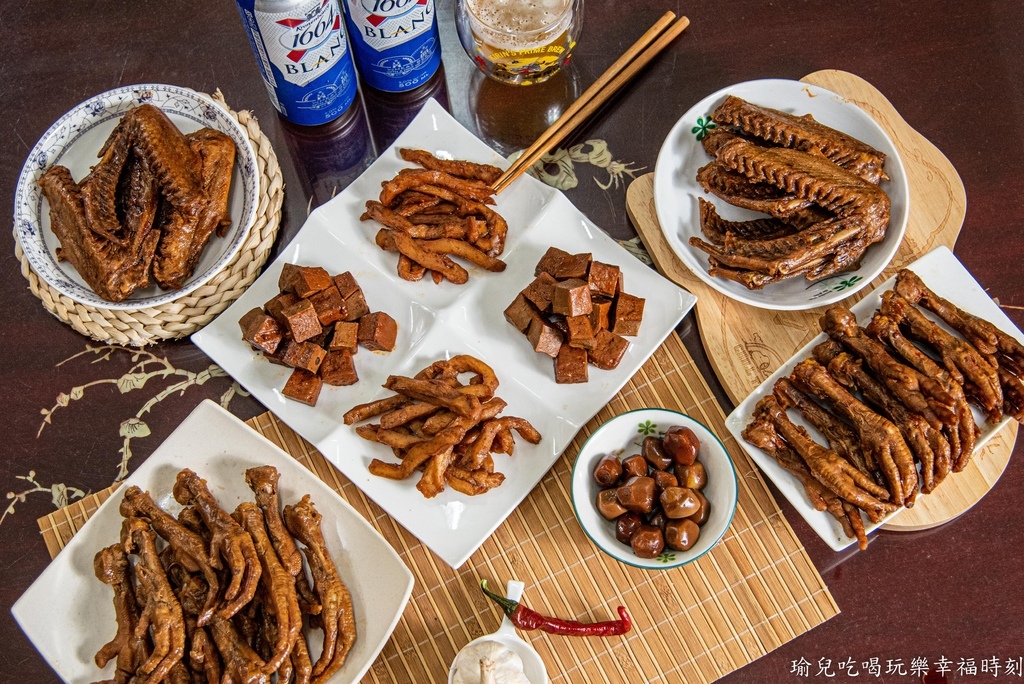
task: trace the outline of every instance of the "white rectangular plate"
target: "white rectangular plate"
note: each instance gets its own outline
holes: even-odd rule
[[[778,488],[810,526],[832,549],[840,551],[856,541],[846,537],[839,523],[828,512],[817,511],[810,505],[803,487],[795,477],[785,470],[769,455],[745,441],[740,433],[752,419],[754,408],[759,400],[771,393],[776,380],[791,373],[796,364],[809,357],[814,346],[826,340],[827,336],[823,332],[800,350],[740,404],[727,418],[726,425],[737,441]],[[948,248],[941,245],[909,266],[933,291],[970,313],[985,319],[1016,339],[1024,341],[1022,334],[958,260]],[[881,293],[892,289],[896,278],[891,278],[851,308],[859,323],[865,327],[881,304]],[[976,452],[1011,419],[1006,416],[997,424],[988,423],[983,413],[971,406],[981,433],[975,446]],[[793,422],[806,428],[819,443],[828,444],[827,440],[796,411],[789,411],[789,415]],[[878,523],[865,525],[869,533],[901,513],[900,509]],[[923,309],[919,310],[951,333],[957,334],[937,317]]]
[[[279,492],[283,503],[294,503],[308,493],[322,516],[322,528],[330,554],[351,594],[358,636],[343,667],[329,681],[335,684],[358,682],[369,668],[392,633],[412,592],[413,576],[386,540],[337,494],[287,454],[210,400],[200,404],[149,458],[129,477],[123,486],[103,504],[11,609],[13,616],[44,658],[66,683],[83,684],[113,677],[114,660],[101,672],[92,661],[95,654],[117,632],[111,590],[93,575],[93,558],[99,550],[119,541],[122,519],[118,510],[125,488],[134,484],[151,494],[157,503],[175,516],[181,508],[170,494],[178,471],[190,467],[208,482],[209,488],[223,508],[232,512],[239,502],[254,499],[243,478],[247,467],[271,464],[280,472]],[[320,653],[319,632],[311,632],[310,647],[314,657]]]
[[[697,300],[635,259],[578,211],[561,193],[525,175],[497,197],[495,209],[509,221],[504,273],[490,273],[469,265],[469,283],[406,282],[396,275],[397,255],[381,251],[373,241],[380,224],[358,221],[367,200],[379,197],[380,184],[407,166],[396,151],[402,147],[426,149],[442,157],[505,165],[504,161],[431,100],[395,143],[358,179],[333,200],[316,210],[277,261],[228,309],[191,339],[258,399],[316,447],[374,501],[453,568],[461,565],[511,512],[546,473],[577,432],[627,382]],[[380,386],[390,374],[411,376],[434,361],[467,352],[494,367],[500,382],[497,394],[509,403],[502,415],[526,417],[544,437],[536,447],[519,439],[514,457],[496,456],[495,467],[507,477],[500,487],[473,498],[448,490],[428,501],[414,488],[419,474],[402,482],[371,476],[366,468],[373,457],[395,461],[389,448],[363,440],[341,420],[344,412],[358,404],[390,394]],[[388,355],[361,350],[354,359],[360,381],[349,387],[324,387],[315,408],[282,397],[281,391],[291,370],[270,364],[241,341],[238,321],[244,313],[276,296],[278,277],[285,262],[321,266],[333,274],[351,271],[364,291],[370,310],[390,313],[400,325],[396,349]],[[534,352],[525,337],[504,320],[503,311],[531,280],[537,262],[550,245],[572,253],[591,252],[596,260],[621,266],[627,292],[647,299],[642,326],[617,370],[603,371],[590,366],[587,384],[559,385],[554,382],[552,359]]]

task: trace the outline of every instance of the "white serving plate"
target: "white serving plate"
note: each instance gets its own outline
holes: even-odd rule
[[[505,272],[496,275],[470,265],[468,284],[402,281],[396,274],[396,255],[378,249],[372,239],[380,227],[375,221],[359,222],[366,200],[378,198],[381,183],[409,165],[398,157],[398,147],[424,148],[440,156],[504,165],[504,161],[434,102],[429,102],[391,148],[341,194],[314,212],[284,252],[236,302],[192,340],[266,406],[311,443],[383,509],[452,567],[459,567],[530,492],[581,428],[631,377],[693,305],[696,299],[639,262],[587,219],[561,193],[526,175],[498,196],[495,208],[509,222]],[[380,386],[390,374],[411,376],[434,361],[463,353],[474,355],[494,367],[500,382],[497,394],[509,403],[502,415],[526,417],[540,432],[544,440],[535,446],[518,439],[514,457],[496,456],[496,469],[506,475],[505,483],[484,495],[470,497],[448,490],[428,501],[415,488],[418,474],[402,482],[371,476],[366,468],[373,457],[395,461],[390,448],[365,441],[341,421],[343,413],[355,405],[390,394]],[[333,274],[351,270],[365,293],[370,310],[390,313],[400,325],[396,349],[388,355],[360,350],[355,359],[360,382],[348,387],[324,387],[314,408],[280,395],[291,369],[270,364],[241,341],[238,321],[244,313],[277,295],[280,270],[285,262],[322,266]],[[524,337],[504,320],[503,311],[531,280],[536,263],[550,245],[572,252],[592,252],[595,259],[622,267],[627,292],[647,299],[642,327],[619,367],[611,372],[590,367],[586,385],[556,385],[551,358],[535,353]]]
[[[158,306],[194,291],[212,279],[239,251],[255,218],[260,189],[256,157],[246,132],[222,107],[206,96],[187,88],[158,84],[143,84],[121,87],[96,95],[73,108],[50,127],[31,151],[19,177],[15,200],[14,219],[18,240],[33,270],[50,286],[79,303],[102,309],[135,309]],[[66,165],[76,182],[80,182],[98,161],[97,154],[125,111],[146,103],[159,107],[184,134],[209,126],[228,135],[236,144],[236,156],[229,198],[231,224],[225,237],[212,237],[192,274],[180,290],[162,290],[153,281],[148,288],[140,288],[122,302],[110,302],[98,296],[68,262],[58,262],[55,255],[60,243],[50,228],[49,205],[43,197],[37,180],[54,164]]]
[[[670,246],[683,263],[698,277],[713,288],[731,298],[757,307],[781,310],[802,310],[836,303],[868,285],[891,261],[904,235],[909,213],[909,189],[905,171],[898,152],[885,131],[867,113],[841,96],[817,86],[784,79],[765,79],[736,84],[709,95],[687,111],[672,128],[660,151],[655,171],[654,194],[658,218]],[[704,191],[696,181],[697,169],[712,161],[696,136],[701,133],[700,119],[704,123],[729,94],[756,104],[799,115],[810,113],[820,122],[855,137],[886,154],[885,169],[891,179],[880,186],[891,198],[891,218],[885,238],[867,250],[859,268],[811,283],[799,276],[769,285],[761,290],[750,290],[735,281],[710,276],[707,254],[689,244],[689,237],[703,237],[700,227],[698,197],[710,200],[723,218],[736,221],[765,217],[755,212],[735,207]]]
[[[819,536],[834,550],[840,551],[856,541],[846,537],[839,523],[828,513],[813,509],[802,486],[795,476],[786,471],[769,455],[742,439],[742,431],[751,420],[757,401],[771,393],[776,379],[790,374],[798,362],[811,357],[812,348],[828,338],[822,333],[809,342],[740,404],[727,418],[726,425],[737,441]],[[1001,330],[1024,342],[1024,336],[958,260],[948,248],[940,246],[908,266],[935,292],[966,311],[989,321]],[[865,327],[880,306],[882,293],[892,289],[896,278],[891,278],[851,308],[860,324]],[[981,431],[976,443],[975,454],[1011,419],[1005,416],[1000,422],[994,424],[987,422],[983,413],[972,405],[975,420]],[[787,412],[793,422],[806,428],[815,440],[824,445],[829,442],[794,409]],[[865,518],[865,528],[869,534],[905,509],[901,509],[872,525]],[[951,333],[960,336],[932,313],[918,306],[920,311]],[[958,475],[952,472],[947,478],[954,481]],[[955,485],[944,482],[939,487]]]
[[[391,546],[342,498],[291,457],[209,399],[200,404],[163,443],[92,516],[11,609],[15,619],[50,666],[68,684],[82,684],[110,678],[116,666],[113,659],[102,672],[94,665],[93,656],[116,632],[112,589],[94,577],[93,556],[101,549],[119,541],[122,519],[118,510],[125,489],[134,484],[151,493],[156,503],[175,516],[181,508],[170,494],[178,471],[189,467],[205,479],[221,506],[230,512],[242,501],[254,499],[244,480],[244,470],[254,466],[272,464],[281,473],[279,488],[282,503],[294,503],[308,493],[322,517],[322,528],[329,552],[351,594],[358,636],[343,667],[329,680],[333,684],[358,682],[372,664],[390,636],[411,594],[414,578]],[[321,631],[308,632],[314,661],[321,648]]]
[[[669,409],[648,408],[633,410],[617,415],[593,432],[581,449],[573,467],[571,486],[572,502],[577,519],[587,536],[606,554],[625,564],[650,570],[671,569],[693,562],[711,550],[722,539],[732,522],[738,501],[738,481],[732,461],[723,443],[710,429],[690,416]],[[603,457],[614,453],[624,458],[640,452],[643,439],[648,435],[660,435],[673,426],[689,427],[700,441],[698,460],[704,465],[708,478],[706,487],[702,492],[710,504],[709,518],[701,528],[697,542],[688,551],[677,551],[666,547],[658,557],[651,559],[640,558],[634,554],[631,547],[618,541],[615,535],[615,522],[607,520],[597,511],[596,500],[601,488],[594,479],[593,472]]]

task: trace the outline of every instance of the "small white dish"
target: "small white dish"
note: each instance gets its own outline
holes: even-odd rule
[[[712,549],[723,537],[731,524],[738,501],[738,481],[732,461],[722,441],[708,428],[688,415],[667,409],[648,408],[629,411],[618,415],[598,427],[583,445],[573,467],[571,483],[571,497],[576,517],[585,533],[604,553],[630,566],[658,570],[676,568],[696,560]],[[658,558],[646,559],[636,556],[629,545],[619,542],[615,535],[615,522],[607,520],[597,510],[596,499],[601,488],[593,478],[593,471],[603,457],[610,454],[626,457],[639,453],[644,436],[662,434],[672,426],[689,427],[701,441],[698,456],[707,473],[707,485],[702,492],[710,504],[710,516],[702,527],[696,544],[685,552],[666,548]]]
[[[784,469],[769,455],[745,441],[741,433],[752,419],[754,409],[758,401],[772,392],[775,383],[780,377],[789,376],[798,362],[811,357],[812,348],[826,340],[827,336],[823,332],[809,342],[757,388],[727,417],[726,426],[737,441],[816,533],[835,551],[840,551],[857,541],[846,537],[839,523],[828,512],[818,511],[811,506],[803,487],[797,478]],[[989,321],[999,329],[1024,343],[1024,336],[946,246],[940,246],[906,267],[919,276],[930,289],[966,311]],[[895,281],[893,276],[850,309],[862,326],[866,325],[880,306],[882,293],[892,289]],[[975,447],[975,454],[1012,419],[1006,416],[995,425],[987,422],[983,413],[972,405],[975,420],[980,430]],[[795,424],[805,427],[818,444],[827,445],[827,440],[795,410],[786,412]],[[865,530],[869,534],[901,513],[901,508],[877,523],[870,523],[865,518]],[[961,337],[929,311],[919,308],[922,313],[956,336]],[[956,487],[957,473],[952,473],[937,488]]]
[[[241,248],[256,215],[260,189],[256,157],[246,132],[222,107],[209,98],[188,88],[159,84],[143,84],[120,87],[94,96],[76,106],[55,122],[43,135],[31,151],[19,177],[14,204],[14,219],[17,238],[32,268],[44,282],[75,301],[95,308],[130,310],[158,306],[188,294],[206,283],[228,264]],[[50,228],[49,205],[42,196],[37,180],[54,164],[66,165],[76,182],[80,182],[98,161],[97,153],[125,112],[144,103],[161,108],[184,134],[206,126],[229,135],[236,144],[236,156],[229,199],[231,224],[225,237],[212,237],[193,272],[180,290],[162,290],[154,283],[138,290],[122,302],[110,302],[98,296],[68,262],[57,262],[56,253],[59,242]]]
[[[483,642],[491,641],[495,642],[517,654],[522,661],[524,674],[531,684],[549,684],[545,665],[539,654],[530,644],[517,635],[516,628],[506,615],[497,630],[491,634],[485,635],[470,642],[461,649],[460,653]],[[520,601],[525,586],[523,582],[511,579],[507,584],[505,597],[513,601]],[[450,669],[448,680],[449,684],[453,684],[459,658],[458,653]]]
[[[696,299],[637,260],[576,209],[561,193],[526,175],[497,196],[495,208],[509,223],[504,273],[490,273],[469,265],[469,282],[462,284],[405,281],[396,276],[396,255],[380,250],[372,240],[381,225],[358,220],[367,200],[378,197],[382,183],[410,165],[397,154],[400,147],[423,148],[443,157],[506,165],[505,161],[465,129],[439,105],[431,100],[390,148],[347,189],[312,213],[290,244],[234,304],[191,340],[267,407],[320,450],[323,455],[398,522],[453,568],[461,566],[540,481],[581,427],[619,391],[694,305]],[[353,406],[391,394],[380,386],[390,374],[411,376],[434,361],[465,353],[479,358],[496,370],[500,385],[496,394],[509,403],[502,415],[524,417],[538,429],[543,439],[537,446],[518,439],[514,457],[495,456],[495,467],[507,477],[502,485],[482,495],[469,497],[447,489],[433,499],[425,499],[415,488],[418,476],[399,481],[372,476],[367,469],[371,459],[395,460],[390,448],[361,439],[340,417]],[[324,267],[331,275],[351,271],[364,291],[370,310],[387,312],[399,323],[397,346],[389,355],[360,351],[355,360],[360,381],[348,387],[324,387],[314,408],[286,398],[281,393],[291,369],[269,363],[241,340],[238,319],[277,294],[280,270],[287,262]],[[502,312],[533,279],[535,265],[551,245],[573,253],[590,252],[596,260],[621,267],[627,292],[646,299],[643,323],[618,368],[609,372],[590,366],[588,384],[555,384],[551,357],[534,352],[528,341],[505,320]]]
[[[178,471],[189,467],[207,481],[219,504],[230,512],[242,501],[254,499],[243,478],[248,467],[270,464],[280,472],[279,490],[283,503],[293,503],[308,493],[322,516],[322,528],[328,549],[352,597],[358,634],[344,666],[329,681],[333,684],[357,683],[373,663],[393,631],[409,599],[414,581],[411,573],[391,546],[357,511],[298,462],[209,399],[198,406],[163,443],[90,518],[11,609],[15,619],[50,666],[66,683],[84,684],[110,678],[116,665],[112,660],[103,671],[94,666],[93,656],[116,632],[112,590],[94,577],[93,556],[101,549],[119,540],[122,519],[118,510],[126,488],[135,485],[150,492],[156,502],[174,515],[181,508],[170,494]],[[321,631],[312,631],[309,646],[315,660],[321,648]]]
[[[905,233],[909,211],[909,188],[904,167],[898,152],[883,128],[860,108],[841,96],[817,86],[784,79],[765,79],[736,84],[715,92],[694,105],[675,124],[662,146],[655,169],[654,194],[658,219],[670,246],[683,263],[699,278],[713,288],[731,298],[757,307],[780,310],[803,310],[827,305],[842,300],[868,285],[891,261]],[[713,202],[720,215],[729,220],[747,220],[765,216],[729,204],[705,192],[696,181],[697,170],[712,160],[702,147],[700,139],[709,126],[709,117],[729,94],[756,104],[799,115],[811,114],[820,122],[855,137],[886,154],[885,169],[891,180],[880,185],[891,199],[891,218],[884,240],[868,248],[858,268],[812,283],[799,276],[770,285],[761,290],[750,290],[735,281],[710,276],[707,254],[689,244],[689,237],[701,237],[698,197]]]

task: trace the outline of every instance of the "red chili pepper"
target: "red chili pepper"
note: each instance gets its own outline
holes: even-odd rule
[[[618,607],[619,620],[615,620],[588,624],[548,617],[524,606],[520,603],[498,595],[487,589],[487,580],[481,580],[481,588],[485,594],[499,604],[505,614],[517,628],[528,630],[538,629],[553,634],[575,636],[610,636],[626,634],[631,628],[631,619],[623,606]]]

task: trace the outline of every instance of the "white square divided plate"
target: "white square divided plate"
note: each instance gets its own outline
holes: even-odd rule
[[[828,338],[823,332],[810,341],[755,390],[727,417],[726,426],[734,437],[816,533],[834,550],[840,551],[856,541],[845,536],[839,523],[827,512],[817,511],[810,505],[803,487],[793,475],[786,471],[769,455],[745,441],[741,432],[751,420],[757,401],[770,394],[777,379],[789,375],[798,362],[810,357],[812,348]],[[918,275],[930,289],[966,311],[989,321],[1001,330],[1024,343],[1024,336],[946,246],[940,246],[906,267]],[[894,277],[886,281],[850,309],[861,326],[866,326],[881,304],[881,293],[893,289]],[[980,409],[971,405],[975,419],[981,431],[976,443],[975,454],[997,432],[1011,420],[1007,416],[996,424],[988,423]],[[823,445],[828,441],[795,410],[787,413],[794,423],[807,428],[813,438]],[[920,311],[952,334],[962,337],[929,311],[919,307]],[[878,523],[865,525],[866,532],[870,533],[900,513],[901,508]],[[952,473],[948,477],[954,480],[958,474]]]
[[[282,502],[293,503],[308,493],[322,516],[322,528],[329,552],[352,596],[358,636],[343,667],[329,681],[335,684],[358,682],[372,664],[390,636],[411,595],[413,576],[386,540],[342,498],[291,457],[209,399],[198,406],[160,446],[93,515],[12,608],[12,614],[43,657],[66,683],[85,684],[112,677],[115,666],[113,659],[102,672],[94,665],[93,656],[117,632],[111,590],[94,576],[93,557],[101,549],[119,541],[122,519],[118,510],[125,488],[134,484],[151,493],[156,503],[175,515],[181,508],[170,494],[178,471],[189,467],[205,479],[221,506],[229,511],[254,496],[243,480],[246,468],[271,464],[281,473],[279,488]],[[310,647],[314,655],[320,652],[319,632],[311,632]]]
[[[396,255],[381,251],[373,241],[380,224],[359,220],[367,200],[378,198],[382,183],[410,165],[397,154],[400,147],[423,148],[442,157],[505,165],[504,160],[472,135],[432,100],[387,151],[341,194],[315,211],[277,261],[229,308],[191,339],[259,400],[305,438],[391,516],[452,567],[460,567],[544,476],[577,432],[627,382],[697,300],[634,258],[577,210],[561,193],[525,175],[497,197],[495,209],[509,221],[504,273],[491,273],[468,264],[468,284],[402,281],[396,274]],[[361,439],[341,418],[352,406],[391,394],[381,386],[390,374],[411,376],[434,361],[468,353],[494,367],[500,382],[497,395],[509,403],[502,415],[525,417],[539,430],[544,439],[535,446],[519,440],[513,457],[495,456],[495,468],[507,477],[500,487],[473,498],[449,490],[427,500],[415,488],[419,473],[402,482],[371,476],[366,468],[373,457],[395,461],[390,448]],[[333,275],[350,270],[363,288],[370,310],[388,312],[399,324],[397,347],[389,355],[360,350],[354,359],[360,381],[349,387],[324,387],[314,408],[280,395],[291,370],[268,362],[242,341],[238,321],[244,313],[274,297],[283,263],[323,266]],[[534,352],[525,337],[504,320],[503,311],[532,280],[535,265],[551,245],[572,253],[590,252],[596,260],[621,266],[627,292],[647,299],[642,326],[618,368],[607,372],[590,366],[587,384],[559,385],[554,382],[552,358]]]

